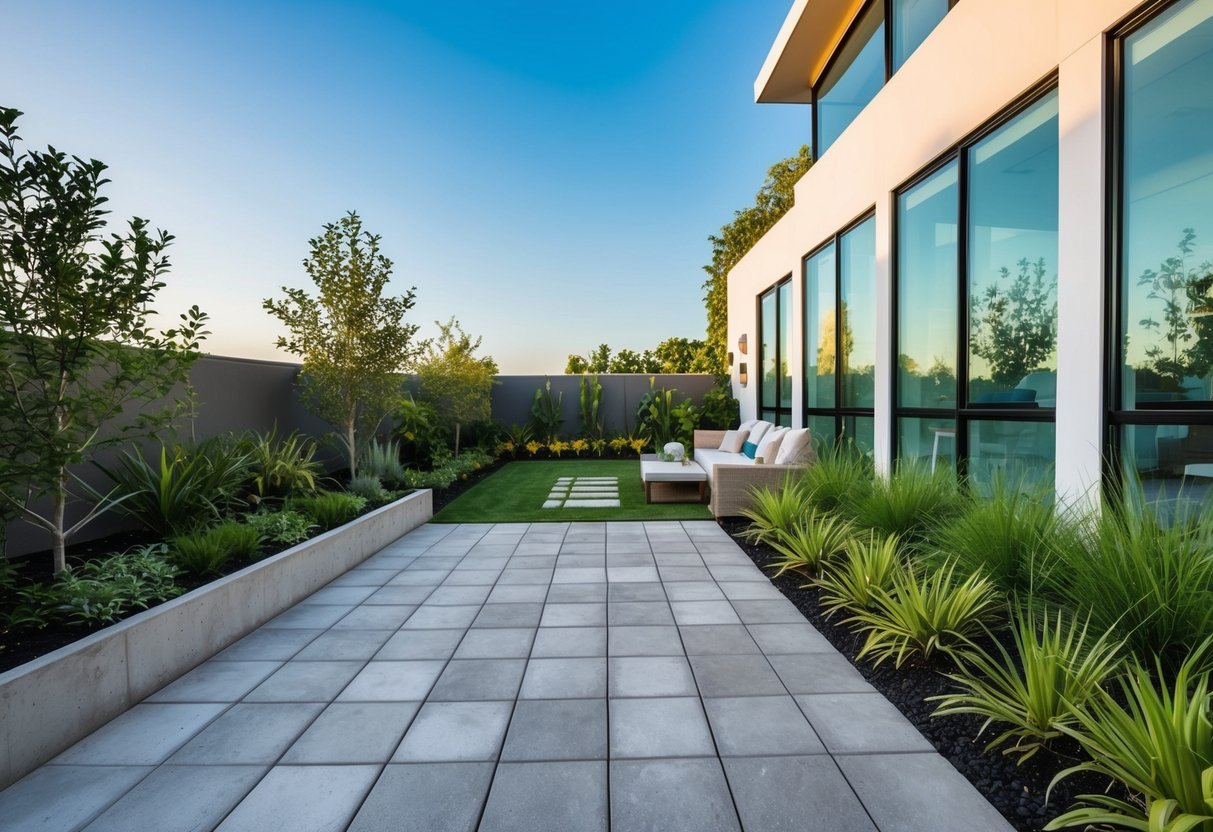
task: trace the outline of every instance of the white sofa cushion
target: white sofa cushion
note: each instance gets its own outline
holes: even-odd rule
[[[747,441],[756,445],[760,443],[765,433],[774,427],[772,423],[760,420],[757,420],[750,429],[750,434]]]
[[[790,430],[785,427],[774,427],[764,433],[762,438],[759,442],[755,456],[762,459],[766,463],[773,463],[784,438]]]
[[[696,449],[694,456],[695,461],[706,473],[709,486],[713,484],[714,466],[719,465],[753,465],[755,461],[741,454],[728,452],[715,449],[701,449]]]
[[[808,428],[790,430],[784,437],[774,460],[774,464],[797,464],[805,461],[811,449],[811,436]]]
[[[744,443],[748,440],[749,430],[739,429],[740,430],[727,430],[718,449],[725,452],[741,454]]]

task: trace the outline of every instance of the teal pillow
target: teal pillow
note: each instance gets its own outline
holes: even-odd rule
[[[755,459],[758,444],[750,442],[744,442],[742,449],[742,453],[747,457],[751,459]]]

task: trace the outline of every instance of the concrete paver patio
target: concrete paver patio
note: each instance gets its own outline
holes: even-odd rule
[[[797,611],[714,522],[427,525],[401,539],[116,719],[0,794],[0,826],[7,830],[330,832],[507,832],[641,832],[797,832],[1005,830],[1011,827]]]

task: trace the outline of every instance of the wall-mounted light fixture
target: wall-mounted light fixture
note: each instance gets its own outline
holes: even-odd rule
[[[746,355],[748,351],[748,342],[746,334],[742,334],[738,340],[738,349],[742,355]]]
[[[747,365],[744,361],[739,364],[739,379],[740,383],[744,388],[748,383],[748,370]]]
[[[728,366],[732,366],[734,362],[734,353],[731,351],[727,351],[727,358]]]

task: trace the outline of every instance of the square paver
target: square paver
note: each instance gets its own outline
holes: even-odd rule
[[[378,776],[379,766],[348,765],[344,766],[276,766],[232,812],[218,828],[224,832],[264,832],[268,830],[341,830],[349,823]]]
[[[660,570],[661,579],[667,583],[686,582],[714,582],[711,574],[706,567],[694,565],[661,565]]]
[[[725,756],[785,755],[800,755],[824,753],[825,748],[801,713],[791,695],[765,697],[753,696],[734,698],[707,698],[704,703],[720,755]]]
[[[501,755],[501,760],[582,760],[605,759],[607,754],[607,714],[606,701],[602,699],[570,699],[566,700],[521,700],[517,703]]]
[[[513,586],[494,586],[487,598],[487,604],[528,603],[542,603],[546,600],[548,593],[548,587],[544,585],[517,585]]]
[[[432,763],[426,764],[390,765],[386,767],[349,828],[349,832],[475,832],[493,775],[494,763]]]
[[[135,766],[49,765],[37,769],[15,784],[0,792],[0,815],[7,827],[16,830],[38,830],[42,832],[71,832],[126,793],[150,772],[151,768]]]
[[[608,604],[608,625],[613,626],[652,625],[670,625],[674,623],[674,619],[670,611],[670,605],[664,601],[654,601],[650,602],[612,602]]]
[[[758,655],[696,655],[689,658],[702,697],[714,697],[781,695],[788,693],[764,656]]]
[[[604,603],[607,599],[607,585],[602,583],[594,584],[554,584],[550,586],[546,599],[547,603]]]
[[[608,628],[608,651],[610,656],[684,656],[683,644],[677,627],[670,626],[628,626]]]
[[[332,629],[339,630],[347,629],[358,630],[378,630],[385,629],[394,630],[400,627],[413,613],[418,608],[413,605],[366,605],[354,609],[334,625]]]
[[[302,604],[285,611],[264,625],[263,629],[327,629],[351,611],[353,605],[312,605]]]
[[[532,628],[482,628],[468,630],[454,655],[454,659],[529,658],[536,630]]]
[[[418,562],[415,562],[412,567],[403,571],[387,583],[392,586],[437,586],[443,582],[449,574],[449,570],[439,570],[418,568]]]
[[[567,604],[549,603],[544,606],[540,623],[540,627],[575,627],[602,626],[606,624],[606,604],[594,603],[573,603]]]
[[[424,602],[432,592],[434,588],[430,586],[385,586],[377,591],[362,603],[366,605],[418,605]]]
[[[836,762],[879,828],[895,829],[899,832],[1010,832],[1011,827],[994,807],[945,759],[934,753],[917,754],[871,755],[840,756]]]
[[[695,680],[685,657],[678,656],[657,657],[626,657],[610,659],[609,678],[611,697],[636,697],[691,696],[697,695]]]
[[[675,620],[680,626],[693,625],[732,624],[741,624],[740,620],[729,601],[674,601],[670,604]]]
[[[245,701],[254,702],[331,702],[361,670],[363,663],[356,661],[292,661],[284,665],[245,697]]]
[[[195,668],[148,698],[147,702],[236,702],[281,667],[283,663],[270,661],[246,661],[242,662],[207,662]]]
[[[715,580],[723,582],[728,581],[769,583],[765,574],[754,565],[709,565],[708,569]]]
[[[733,600],[732,604],[735,610],[745,624],[788,623],[799,623],[805,620],[804,615],[789,601],[785,599],[771,600]]]
[[[465,629],[434,629],[432,630],[403,630],[391,636],[374,658],[378,660],[446,659],[451,657],[465,635]]]
[[[129,832],[133,830],[154,830],[158,832],[192,832],[196,830],[213,828],[249,793],[266,771],[266,766],[166,766],[158,768],[87,827],[85,832]]]
[[[170,763],[184,765],[271,765],[299,737],[324,708],[320,703],[278,703],[274,704],[239,704],[234,706],[182,748],[170,759]]]
[[[560,569],[581,568],[591,569],[605,566],[605,554],[561,554],[552,566]]]
[[[492,587],[488,585],[453,586],[444,585],[437,588],[427,599],[425,603],[432,605],[462,605],[483,604],[491,591]]]
[[[656,566],[607,566],[607,582],[618,583],[659,582],[658,572]]]
[[[324,631],[319,629],[259,629],[238,641],[214,657],[211,661],[286,661],[294,656]]]
[[[832,645],[808,622],[800,623],[768,624],[753,624],[747,625],[748,630],[763,652],[769,655],[811,653],[837,653]]]
[[[791,694],[814,693],[831,693],[874,692],[874,688],[866,681],[858,670],[843,656],[837,653],[804,654],[768,656],[768,660]]]
[[[709,580],[670,582],[665,587],[666,594],[671,601],[722,601],[727,599],[717,584]]]
[[[605,656],[607,645],[607,627],[592,627],[560,628],[550,627],[537,630],[530,658],[595,657]]]
[[[717,584],[726,597],[731,600],[756,600],[779,599],[784,597],[778,588],[768,582],[760,582],[748,581],[744,582],[728,581],[721,581]]]
[[[524,699],[605,698],[607,690],[607,671],[605,658],[550,658],[538,659],[532,658],[528,664],[519,696]]]
[[[738,624],[708,625],[684,626],[679,628],[688,655],[719,655],[742,654],[759,654],[761,651],[745,626]]]
[[[825,755],[800,757],[730,757],[722,760],[735,802],[745,829],[767,832],[877,832],[869,816],[832,759]],[[887,829],[901,829],[896,823]]]
[[[315,592],[303,601],[304,603],[317,604],[336,604],[355,605],[363,602],[377,590],[374,586],[334,586],[330,585]]]
[[[445,587],[476,586],[492,587],[497,581],[501,573],[500,569],[478,569],[462,569],[451,572],[441,585]]]
[[[543,605],[539,603],[510,603],[506,604],[488,604],[484,606],[476,617],[472,626],[476,628],[496,627],[515,628],[530,628],[539,626]]]
[[[445,666],[445,662],[434,660],[402,661],[376,661],[369,663],[354,677],[339,697],[341,701],[419,701],[424,699]]]
[[[402,628],[407,630],[422,629],[452,629],[469,627],[480,611],[481,607],[470,605],[456,606],[422,605],[405,622]]]
[[[393,635],[394,630],[339,630],[333,629],[315,639],[295,656],[294,661],[368,660],[377,653],[389,637]]]
[[[497,586],[512,585],[547,585],[551,583],[553,573],[553,569],[519,568],[506,568],[501,574],[497,582]]]
[[[202,730],[225,710],[226,705],[214,703],[182,704],[154,704],[144,703],[128,710],[77,743],[53,759],[56,765],[154,765],[161,762]]]
[[[612,605],[623,602],[666,602],[666,591],[660,583],[612,583],[607,586],[607,599]]]
[[[641,760],[612,761],[610,765],[611,789],[611,832],[655,832],[659,830],[694,830],[698,832],[742,832],[719,760],[713,757],[706,759]]]
[[[327,707],[305,732],[291,747],[282,759],[284,764],[324,764],[387,763],[420,706],[418,702],[375,702],[371,703],[335,703]]]
[[[563,832],[606,832],[608,825],[607,762],[582,761],[578,762],[525,762],[503,763],[497,768],[479,832],[533,832],[537,830],[559,830]]]
[[[552,584],[606,583],[606,571],[604,566],[588,567],[563,567],[558,564],[552,576]]]
[[[628,758],[687,757],[714,757],[716,753],[701,702],[697,697],[663,697],[665,698],[610,699],[610,749],[612,759]]]
[[[933,747],[905,717],[882,694],[866,693],[797,695],[796,701],[831,753],[863,753],[933,751]]]
[[[469,659],[465,660],[452,660],[446,667],[430,692],[427,699],[435,701],[512,700],[516,697],[527,663],[526,659]]]
[[[393,757],[392,762],[459,762],[496,760],[514,706],[514,702],[428,702],[421,708]]]

